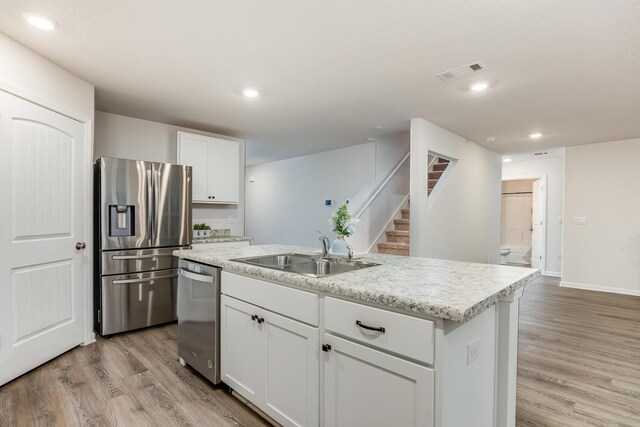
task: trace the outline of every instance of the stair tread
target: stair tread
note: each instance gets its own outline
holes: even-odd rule
[[[410,209],[401,209],[401,213],[403,214],[407,214],[410,213]]]
[[[400,236],[407,237],[410,235],[410,231],[406,230],[393,230],[391,231],[386,231],[386,234],[392,236]]]
[[[396,219],[395,218],[394,223],[399,224],[409,224],[410,222],[410,220],[408,219]]]
[[[378,248],[400,249],[409,249],[409,243],[393,242],[383,242],[385,243],[380,243],[378,244]]]

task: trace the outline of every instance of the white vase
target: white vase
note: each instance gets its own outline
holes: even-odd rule
[[[347,239],[346,241],[347,236],[341,235],[337,235],[335,240],[332,243],[331,248],[331,252],[332,254],[341,255],[347,255],[348,253],[348,246]]]

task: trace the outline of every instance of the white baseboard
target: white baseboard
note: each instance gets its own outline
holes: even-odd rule
[[[633,296],[640,296],[640,290],[636,289],[631,289],[610,287],[599,285],[578,283],[572,282],[568,282],[562,281],[559,286],[563,287],[601,292],[621,294]]]
[[[563,275],[559,272],[549,271],[545,271],[541,273],[544,276],[556,277],[561,278],[562,276]]]

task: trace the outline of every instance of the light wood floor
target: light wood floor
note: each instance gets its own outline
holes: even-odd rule
[[[636,297],[563,288],[558,287],[559,280],[542,277],[527,288],[521,301],[518,370],[517,405],[517,426],[640,426],[640,297]]]
[[[169,325],[116,336],[110,340],[100,339],[94,344],[77,348],[0,388],[0,426],[105,426],[109,425],[128,426],[263,426],[268,425],[248,408],[221,388],[215,388],[191,369],[182,367],[178,361],[175,323]]]
[[[0,426],[74,426],[78,425],[165,426],[184,425],[205,426],[262,426],[267,425],[248,408],[220,388],[215,388],[192,371],[178,364],[175,324],[122,335],[75,349],[0,388]],[[517,397],[517,426],[640,426],[640,298],[560,288],[556,279],[541,278],[528,287],[521,301],[519,361]]]

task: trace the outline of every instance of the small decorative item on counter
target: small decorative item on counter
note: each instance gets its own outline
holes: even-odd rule
[[[332,215],[329,221],[332,231],[336,233],[337,237],[333,242],[331,246],[331,254],[348,254],[348,244],[346,239],[355,232],[354,224],[358,223],[360,219],[353,218],[352,214],[348,211],[347,203],[342,203],[336,211]]]
[[[194,224],[193,229],[193,236],[196,237],[201,237],[210,236],[211,234],[211,230],[210,226],[207,225],[203,223],[204,224]]]

